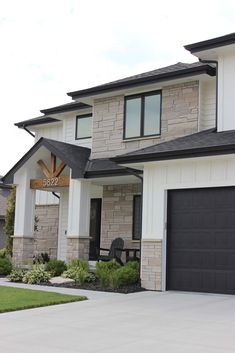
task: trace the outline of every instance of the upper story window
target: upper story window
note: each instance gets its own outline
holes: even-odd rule
[[[156,135],[160,135],[160,127],[161,105],[161,92],[158,91],[149,93],[126,97],[125,100],[124,125],[124,139],[143,137]]]
[[[87,114],[85,115],[80,115],[76,117],[76,134],[75,138],[78,139],[80,139],[91,138],[92,134],[92,116],[91,114]]]

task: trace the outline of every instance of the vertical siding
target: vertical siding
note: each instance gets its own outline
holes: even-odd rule
[[[215,127],[216,121],[215,123],[216,115],[216,80],[214,79],[209,82],[206,82],[200,83],[200,110],[199,127],[199,131],[209,129]]]
[[[58,242],[58,258],[64,260],[66,260],[67,245],[67,238],[68,218],[68,199],[69,195],[68,190],[63,190],[60,194],[60,202],[59,217],[59,221]]]
[[[77,140],[75,139],[76,127],[76,118],[77,114],[73,112],[73,113],[68,114],[68,116],[64,119],[63,130],[63,140],[64,142],[73,144],[84,147],[91,148],[91,138],[89,139],[83,139]]]
[[[60,141],[64,140],[63,139],[63,124],[61,123],[57,123],[59,124],[46,125],[40,126],[42,127],[35,128],[35,142],[36,142],[42,137],[43,137]]]

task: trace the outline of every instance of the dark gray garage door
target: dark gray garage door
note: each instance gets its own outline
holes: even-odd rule
[[[226,188],[196,189],[178,190],[168,191],[168,210],[167,233],[167,289],[172,290],[197,291],[219,293],[235,294],[235,188]]]

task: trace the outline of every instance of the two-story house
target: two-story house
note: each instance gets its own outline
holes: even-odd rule
[[[112,240],[118,236],[124,239],[126,248],[140,248],[141,276],[142,287],[160,291],[166,289],[228,293],[235,293],[235,121],[233,109],[235,98],[235,33],[224,36],[186,46],[184,47],[200,60],[191,64],[180,63],[95,87],[68,93],[74,102],[41,111],[43,115],[37,118],[17,123],[18,127],[35,134],[35,144],[3,178],[4,182],[13,182],[17,188],[13,257],[16,264],[27,262],[34,252],[36,246],[40,241],[34,231],[35,198],[41,199],[38,190],[59,194],[59,222],[56,246],[56,257],[67,260],[76,256],[85,259],[96,259],[96,247],[109,247]],[[44,236],[44,251],[46,241]]]

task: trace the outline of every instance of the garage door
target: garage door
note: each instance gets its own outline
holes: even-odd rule
[[[167,242],[167,289],[172,290],[195,291],[218,293],[235,294],[235,188],[226,188],[194,189],[168,191],[168,198]]]

